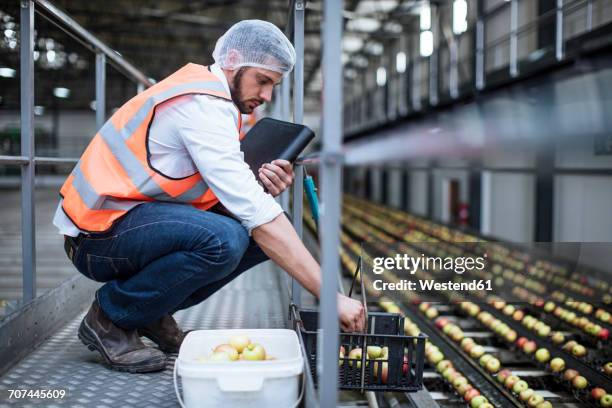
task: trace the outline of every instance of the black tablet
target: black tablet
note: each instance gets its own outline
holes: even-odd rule
[[[244,160],[248,164],[255,175],[258,179],[258,170],[264,163],[268,163],[278,159],[283,159],[293,163],[308,144],[315,136],[314,132],[306,126],[270,118],[263,118],[256,123],[248,132],[241,142],[241,149],[244,154]]]

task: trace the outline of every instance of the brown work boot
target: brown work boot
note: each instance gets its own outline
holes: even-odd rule
[[[170,314],[165,315],[155,322],[147,326],[138,329],[139,335],[147,337],[158,345],[160,350],[169,353],[178,353],[181,345],[186,335],[190,331],[182,332],[176,321]]]
[[[91,350],[96,350],[101,354],[106,365],[111,369],[135,373],[142,373],[163,370],[166,364],[166,357],[164,353],[153,347],[148,347],[141,341],[136,329],[126,330],[117,326],[105,315],[96,298],[81,324],[78,331],[78,338]]]

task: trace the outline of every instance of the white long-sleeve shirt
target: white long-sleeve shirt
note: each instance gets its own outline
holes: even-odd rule
[[[243,226],[251,233],[252,229],[271,221],[282,212],[281,207],[270,194],[265,192],[244,160],[236,127],[238,113],[233,103],[223,99],[205,95],[185,95],[165,102],[157,107],[155,115],[149,131],[149,147],[151,165],[163,174],[176,178],[188,176],[198,171],[219,200],[233,215],[240,219]],[[60,201],[53,220],[61,235],[77,236],[81,231],[71,221],[62,210]],[[225,75],[218,66],[212,65],[211,70],[222,82],[228,95],[230,91]]]

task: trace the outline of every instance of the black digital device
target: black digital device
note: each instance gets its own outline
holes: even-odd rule
[[[263,118],[256,123],[247,133],[241,142],[241,149],[244,154],[244,159],[258,179],[258,170],[265,163],[269,163],[274,160],[281,159],[286,160],[293,163],[308,144],[315,136],[314,132],[307,126],[269,118]]]

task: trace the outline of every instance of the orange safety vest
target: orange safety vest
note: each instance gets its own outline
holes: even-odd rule
[[[62,207],[64,212],[79,229],[89,232],[102,232],[108,230],[114,222],[136,206],[145,202],[158,201],[188,203],[201,210],[207,210],[219,202],[217,198],[198,172],[183,178],[172,178],[151,167],[148,149],[148,131],[158,105],[173,98],[188,94],[205,94],[232,101],[231,97],[225,90],[222,82],[205,66],[189,63],[178,71],[129,100],[105,123],[92,140],[60,190],[63,201]],[[238,111],[237,131],[241,126],[241,115]]]

